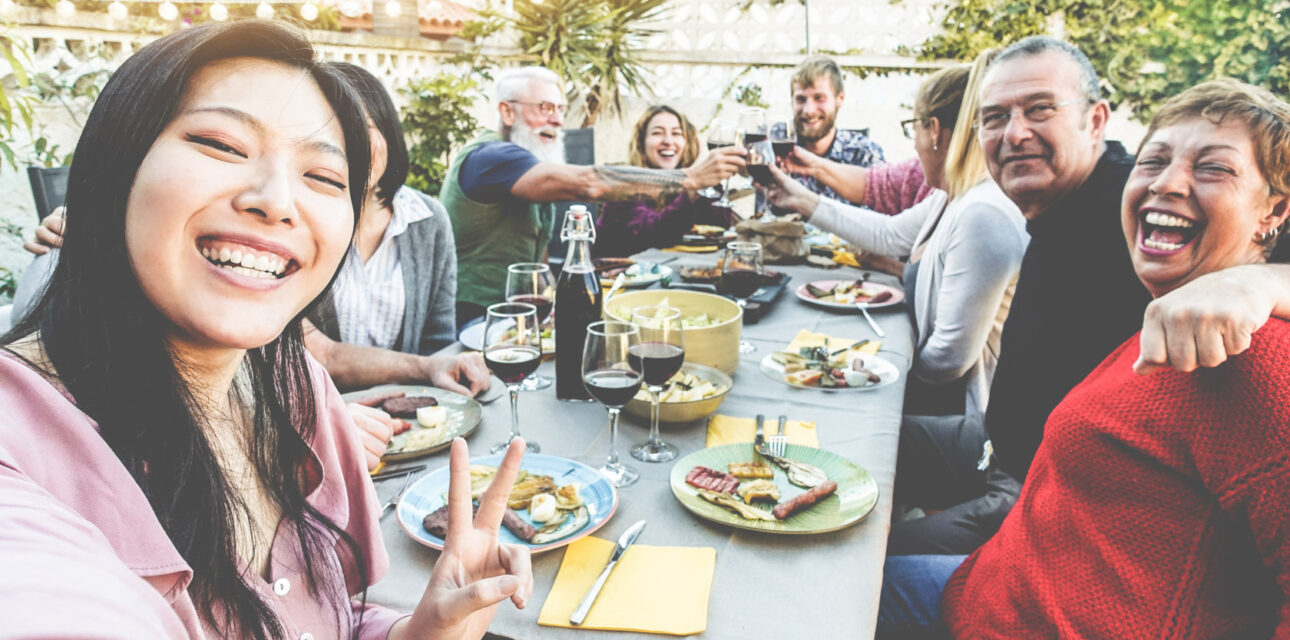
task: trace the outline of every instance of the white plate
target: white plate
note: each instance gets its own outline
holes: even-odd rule
[[[557,548],[590,534],[605,524],[615,512],[618,505],[618,493],[605,477],[587,465],[573,460],[540,454],[526,453],[520,467],[532,474],[551,476],[559,487],[576,481],[580,486],[579,492],[588,511],[588,523],[581,529],[564,538],[542,545],[534,545],[523,541],[504,528],[500,529],[498,536],[501,542],[525,544],[533,554]],[[449,486],[449,466],[443,466],[418,479],[400,498],[396,511],[401,528],[417,542],[439,550],[443,548],[444,540],[429,533],[422,524],[425,516],[445,505]],[[471,459],[470,464],[499,465],[503,456],[499,454]],[[517,513],[532,525],[526,510]]]
[[[886,386],[899,378],[900,370],[894,364],[879,356],[869,355],[862,356],[866,363],[866,367],[881,378],[880,382],[860,387],[836,387],[828,388],[816,386],[800,385],[791,383],[784,378],[784,366],[773,360],[769,354],[760,362],[760,370],[769,377],[791,387],[810,390],[831,392],[860,391],[872,390]]]
[[[795,289],[795,293],[800,300],[812,305],[835,310],[858,311],[857,306],[853,303],[845,304],[817,299],[808,292],[804,283]],[[904,301],[905,295],[904,291],[899,288],[872,282],[866,282],[865,287],[877,291],[889,291],[893,296],[885,302],[869,304],[868,309],[873,310],[880,309],[896,305]],[[844,280],[822,280],[808,283],[813,286],[824,289],[831,289]]]
[[[653,284],[665,277],[670,277],[673,273],[672,269],[665,265],[658,265],[645,261],[639,261],[625,270],[624,288],[636,288],[645,287]],[[616,278],[601,278],[602,286],[611,286]]]
[[[460,332],[458,339],[466,349],[477,351],[483,351],[484,345],[484,341],[485,321],[481,321],[467,327]],[[543,339],[543,355],[551,355],[555,353],[554,338],[550,339]],[[499,325],[509,328],[514,324],[508,324],[504,325]]]
[[[391,392],[404,392],[408,397],[425,396],[433,396],[447,411],[447,430],[443,437],[431,445],[418,449],[402,450],[408,436],[416,431],[425,429],[415,419],[405,420],[411,424],[411,429],[392,438],[387,453],[381,458],[386,462],[395,462],[425,456],[448,447],[456,436],[466,437],[476,429],[482,420],[482,409],[480,403],[473,399],[457,393],[441,389],[414,385],[396,385],[391,384],[376,386],[365,390],[346,393],[341,396],[347,402],[353,402]]]

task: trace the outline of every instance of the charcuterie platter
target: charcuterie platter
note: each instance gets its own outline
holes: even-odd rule
[[[815,534],[842,529],[863,519],[877,504],[878,490],[876,482],[867,470],[831,452],[799,445],[788,445],[785,459],[815,467],[825,476],[811,489],[789,480],[790,472],[758,454],[750,442],[702,449],[680,459],[673,468],[670,476],[671,490],[684,507],[699,517],[737,528],[783,534]]]

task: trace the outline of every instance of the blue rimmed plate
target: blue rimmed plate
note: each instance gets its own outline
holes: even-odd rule
[[[542,545],[535,545],[522,541],[503,527],[499,533],[501,542],[524,544],[534,554],[563,546],[595,531],[610,519],[618,506],[618,495],[616,489],[594,469],[577,461],[546,455],[529,453],[524,456],[521,468],[531,474],[551,476],[559,487],[576,481],[580,486],[579,492],[588,510],[588,523],[580,530],[564,538]],[[449,467],[444,466],[420,478],[400,498],[395,512],[405,533],[418,542],[438,550],[443,550],[444,540],[427,532],[422,523],[426,516],[445,505],[449,486]],[[471,459],[471,464],[499,466],[503,457],[499,454]],[[527,511],[519,511],[520,517],[532,524]]]

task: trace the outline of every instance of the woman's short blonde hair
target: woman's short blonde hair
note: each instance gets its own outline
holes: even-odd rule
[[[655,105],[646,110],[635,125],[630,145],[628,161],[631,165],[650,168],[645,158],[644,145],[649,124],[653,117],[661,113],[666,113],[674,115],[680,123],[685,136],[685,144],[680,156],[677,168],[686,168],[690,166],[697,160],[699,153],[699,142],[696,128],[687,118],[674,108],[666,105]]]
[[[1267,90],[1230,78],[1222,78],[1199,84],[1184,91],[1166,101],[1155,114],[1143,139],[1143,145],[1160,129],[1194,117],[1203,117],[1218,126],[1231,118],[1244,124],[1254,144],[1256,159],[1272,193],[1280,195],[1290,195],[1290,105]]]

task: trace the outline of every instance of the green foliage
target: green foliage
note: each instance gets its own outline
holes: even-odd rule
[[[442,73],[435,76],[414,81],[398,91],[408,97],[408,102],[402,111],[402,123],[409,147],[410,163],[407,185],[431,195],[437,195],[447,171],[450,152],[472,139],[480,127],[470,108],[480,96],[477,83],[471,78],[449,73]]]
[[[1263,87],[1282,97],[1290,93],[1290,69],[1281,63],[1285,54],[1290,53],[1290,3],[1259,0],[1233,0],[1217,3],[1171,0],[956,0],[948,3],[943,32],[924,42],[919,53],[925,59],[971,60],[980,51],[1048,31],[1049,15],[1063,19],[1067,39],[1081,48],[1088,56],[1103,79],[1109,100],[1129,106],[1139,120],[1146,120],[1163,100],[1207,79],[1229,76]]]
[[[754,82],[745,82],[736,87],[734,92],[733,99],[738,103],[750,107],[769,108],[770,105],[764,100],[762,87],[758,84]]]
[[[461,37],[490,36],[505,27],[513,28],[519,35],[518,47],[536,58],[537,62],[564,78],[571,99],[581,98],[586,116],[582,126],[591,126],[601,113],[613,114],[621,111],[621,98],[624,93],[640,94],[649,91],[644,68],[637,56],[645,38],[657,31],[646,26],[660,17],[667,0],[514,0],[512,15],[506,15],[494,10],[480,10],[482,20],[468,25]]]
[[[33,113],[38,100],[30,89],[32,82],[27,68],[30,64],[30,55],[24,43],[12,36],[6,30],[0,33],[0,58],[10,66],[14,88],[8,91],[0,82],[0,161],[0,168],[7,166],[16,170],[18,166],[17,152],[14,145],[13,134],[15,129],[20,128],[30,131],[33,124]]]

